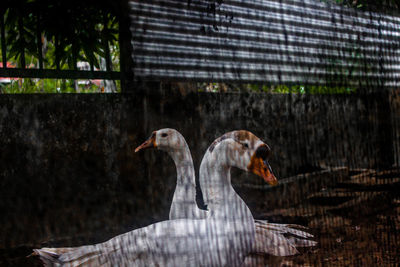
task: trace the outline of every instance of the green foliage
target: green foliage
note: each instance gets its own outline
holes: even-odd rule
[[[18,79],[20,80],[15,80],[8,84],[4,84],[0,83],[0,93],[11,94],[17,94],[46,93],[98,93],[102,92],[102,88],[88,81],[83,84],[79,84],[75,85],[78,80],[52,79]],[[115,84],[119,93],[120,91],[120,80]]]
[[[67,1],[37,0],[20,0],[16,1],[7,1],[3,3],[0,12],[5,17],[7,52],[7,58],[13,60],[20,66],[22,51],[29,60],[28,64],[37,65],[40,53],[43,55],[44,63],[48,68],[73,69],[77,61],[85,61],[93,64],[96,68],[100,68],[99,59],[105,57],[106,53],[105,48],[107,44],[112,47],[118,46],[118,3],[91,1],[79,1],[75,0]],[[40,51],[38,41],[43,43],[42,51]]]
[[[323,0],[321,1],[328,2],[334,2],[338,4],[363,10],[368,10],[378,12],[385,12],[390,13],[397,12],[397,14],[400,10],[400,0],[379,0],[381,1],[373,0]]]
[[[301,94],[347,94],[356,92],[358,90],[356,88],[344,86],[332,86],[298,85],[279,85],[257,84],[236,84],[214,83],[210,83],[206,84],[202,83],[197,85],[198,91],[201,92],[239,92],[268,93],[275,93],[286,94],[290,93]]]
[[[16,67],[22,67],[22,54],[25,58],[25,66],[29,68],[39,68],[39,58],[42,57],[44,69],[75,69],[77,62],[88,62],[96,68],[105,70],[105,66],[101,62],[108,53],[111,58],[112,70],[119,71],[119,48],[118,37],[120,1],[101,1],[87,0],[83,1],[73,0],[68,1],[64,0],[59,1],[47,0],[5,0],[0,8],[0,18],[4,18],[7,62],[11,63]],[[16,93],[98,92],[102,89],[88,81],[88,85],[76,85],[73,80],[37,79],[21,79],[7,84],[0,84],[1,93]],[[105,51],[107,45],[110,51]]]
[[[279,93],[292,93],[303,94],[307,93],[312,94],[340,94],[351,93],[356,91],[356,89],[350,87],[334,86],[325,86],[303,85],[263,85],[251,84],[253,85],[248,85],[249,91],[256,92]]]

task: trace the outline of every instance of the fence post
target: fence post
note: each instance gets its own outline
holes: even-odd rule
[[[394,142],[392,134],[393,133],[393,129],[391,117],[390,95],[388,90],[381,89],[381,91],[376,94],[377,106],[377,120],[378,126],[377,124],[379,134],[378,139],[378,155],[379,161],[377,162],[378,168],[390,168],[394,163],[394,150],[393,148]]]
[[[5,24],[4,22],[5,18],[5,14],[6,10],[5,9],[1,11],[1,15],[0,19],[1,19],[0,23],[1,31],[1,48],[2,56],[3,68],[7,68],[7,55],[6,50],[5,33]]]
[[[130,29],[129,6],[128,1],[121,1],[119,21],[119,34],[120,56],[120,62],[121,84],[121,93],[132,93],[135,91],[134,84],[133,61],[132,58],[132,53],[131,36]]]

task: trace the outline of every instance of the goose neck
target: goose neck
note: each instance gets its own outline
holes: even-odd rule
[[[188,185],[188,184],[196,186],[195,185],[195,178],[193,162],[190,152],[187,147],[187,149],[180,149],[178,150],[168,151],[175,164],[177,172],[177,184],[184,185]]]
[[[203,194],[204,201],[208,206],[210,210],[213,207],[234,201],[241,201],[240,197],[236,193],[231,185],[231,175],[230,173],[231,167],[224,163],[219,159],[217,155],[211,155],[208,151],[204,157],[201,164],[200,169],[200,180],[201,187]]]

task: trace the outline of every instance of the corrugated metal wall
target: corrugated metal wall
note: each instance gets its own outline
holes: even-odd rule
[[[168,80],[256,82],[278,84],[302,84],[331,85],[335,84],[377,88],[398,86],[400,82],[400,18],[371,12],[367,13],[315,0],[221,0],[217,1],[195,0],[148,0],[148,1],[130,1],[134,71],[135,79]]]

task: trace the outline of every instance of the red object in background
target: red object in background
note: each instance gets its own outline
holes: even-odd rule
[[[4,77],[0,77],[0,83],[9,83],[13,80],[19,80],[19,78]],[[7,63],[7,68],[15,68],[15,67],[12,63],[8,62]],[[3,68],[3,64],[4,63],[0,62],[0,68]]]
[[[101,80],[90,80],[90,82],[97,86],[100,86],[101,84]]]

